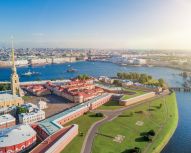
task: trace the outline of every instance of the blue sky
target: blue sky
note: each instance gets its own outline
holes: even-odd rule
[[[55,47],[86,48],[130,48],[153,49],[191,49],[191,0],[16,0],[0,0],[0,45],[3,46],[8,47],[10,36],[14,35],[16,47]]]

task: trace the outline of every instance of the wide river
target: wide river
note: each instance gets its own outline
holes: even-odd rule
[[[181,71],[168,68],[154,67],[128,67],[116,65],[116,64],[100,62],[77,62],[75,63],[70,63],[40,66],[30,67],[21,67],[17,68],[18,72],[20,76],[20,81],[44,80],[53,79],[65,79],[72,78],[80,74],[87,74],[93,76],[104,76],[102,75],[111,76],[116,76],[117,72],[137,72],[146,73],[150,74],[156,78],[161,78],[165,79],[169,86],[173,87],[177,86],[181,86],[183,82],[183,78],[178,75]],[[179,112],[179,121],[178,126],[175,133],[167,145],[161,153],[191,153],[191,93],[176,92]],[[0,68],[0,81],[9,81],[11,70],[10,68]],[[28,71],[28,70],[42,73],[40,76],[23,77],[20,75]],[[78,70],[77,72],[73,73],[67,73],[67,69],[71,67]]]

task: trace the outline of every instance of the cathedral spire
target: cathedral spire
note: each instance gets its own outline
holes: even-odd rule
[[[12,59],[12,69],[13,73],[16,73],[15,58],[14,50],[13,43],[13,37],[11,37],[11,45]]]
[[[19,82],[19,78],[16,70],[15,61],[14,49],[13,44],[13,37],[11,37],[11,41],[12,39],[11,44],[12,42],[11,49],[11,54],[12,58],[11,56],[12,65],[12,69],[11,82],[11,87],[12,93],[13,95],[17,95],[21,96],[22,94]]]

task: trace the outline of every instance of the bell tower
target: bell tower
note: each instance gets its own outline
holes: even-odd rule
[[[21,89],[19,83],[19,79],[16,68],[15,63],[15,58],[13,44],[13,39],[12,37],[12,42],[11,53],[12,67],[11,83],[11,90],[13,95],[17,95],[21,96]]]

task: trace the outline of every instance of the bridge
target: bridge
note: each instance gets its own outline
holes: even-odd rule
[[[170,87],[170,89],[175,91],[182,92],[180,91],[187,92],[191,92],[191,88],[189,87]]]

